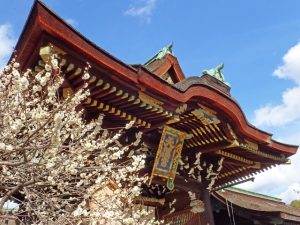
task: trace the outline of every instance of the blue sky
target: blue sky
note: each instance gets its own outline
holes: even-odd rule
[[[200,0],[111,0],[107,1],[91,0],[44,0],[45,3],[62,17],[67,20],[79,31],[98,45],[125,62],[130,63],[143,63],[160,49],[173,41],[175,54],[179,60],[186,76],[195,75],[200,75],[202,70],[210,68],[225,62],[224,74],[227,80],[231,83],[233,96],[238,100],[249,120],[261,128],[274,134],[277,139],[295,144],[300,144],[300,97],[300,67],[297,63],[300,59],[300,16],[299,12],[300,0],[266,0],[212,0],[208,1]],[[2,0],[0,11],[0,64],[4,63],[10,52],[9,46],[13,46],[21,31],[33,2],[32,0]],[[296,187],[300,189],[300,175],[295,175],[294,171],[300,171],[300,156],[292,157],[295,166],[279,167],[275,171],[257,178],[256,183],[243,186],[250,189],[280,196],[287,200],[297,197],[292,190]],[[287,175],[278,186],[275,181],[279,173]]]

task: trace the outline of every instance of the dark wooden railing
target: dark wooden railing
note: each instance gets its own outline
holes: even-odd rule
[[[201,225],[200,216],[200,215],[201,214],[198,213],[194,214],[194,215],[189,222],[188,222],[184,225]]]
[[[173,225],[200,225],[199,214],[197,213],[193,213],[188,209],[189,210],[184,210],[180,211],[167,215],[166,214],[163,218],[166,224]]]

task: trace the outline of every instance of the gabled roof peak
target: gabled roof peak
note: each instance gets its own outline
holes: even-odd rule
[[[163,48],[143,65],[151,72],[156,75],[173,84],[185,79],[185,77],[180,67],[179,63],[173,53],[173,42]]]
[[[231,188],[226,188],[225,191],[229,191],[239,193],[250,196],[256,197],[258,198],[270,200],[278,202],[283,203],[282,200],[283,199],[278,198],[268,195],[262,194],[260,193],[247,190],[235,187],[229,187]]]

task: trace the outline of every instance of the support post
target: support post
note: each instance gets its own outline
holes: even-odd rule
[[[200,225],[215,225],[214,220],[213,213],[213,209],[211,204],[210,195],[209,191],[208,190],[203,188],[201,191],[201,196],[203,203],[204,201],[205,207],[205,211],[199,216],[201,217],[200,220],[201,221]]]

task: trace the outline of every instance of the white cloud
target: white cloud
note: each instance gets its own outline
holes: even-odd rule
[[[4,66],[6,62],[8,57],[12,54],[13,46],[14,48],[15,41],[14,37],[12,35],[12,30],[10,25],[8,24],[3,24],[1,25],[0,26],[0,69]]]
[[[290,202],[291,204],[291,201],[295,200],[299,200],[300,198],[299,189],[300,191],[300,183],[295,183],[291,185],[290,185],[287,190],[280,194],[279,197],[284,201],[289,204]]]
[[[68,24],[74,27],[76,27],[78,25],[77,21],[71,18],[69,18],[65,20]]]
[[[255,176],[255,181],[250,183],[250,182],[239,185],[239,187],[245,189],[269,195],[277,196],[287,203],[290,203],[292,200],[300,198],[300,195],[295,191],[300,191],[300,178],[299,174],[300,168],[300,152],[295,155],[291,157],[291,165],[280,165],[266,171]],[[280,141],[286,143],[291,143],[300,145],[300,132],[293,134],[288,134],[284,137],[280,138]]]
[[[274,75],[280,78],[290,79],[294,81],[299,85],[300,83],[300,62],[299,64],[300,56],[300,43],[298,43],[298,44],[289,49],[289,51],[284,55],[283,60],[283,65],[278,67],[274,72]]]
[[[276,105],[272,105],[268,104],[256,110],[255,115],[254,124],[258,126],[272,126],[283,131],[284,136],[280,137],[280,141],[284,143],[300,144],[300,64],[300,43],[297,44],[288,50],[288,51],[284,56],[282,65],[277,68],[274,72],[274,76],[275,76],[281,79],[287,79],[292,80],[295,84],[295,86],[282,92],[282,100],[280,104]],[[300,169],[300,149],[298,153],[291,157],[291,165],[281,165],[255,176],[255,181],[252,183],[246,183],[239,186],[243,188],[267,194],[274,195],[281,198],[288,203],[295,199],[300,199],[300,194],[294,191],[300,191],[300,177],[299,173]]]
[[[263,107],[256,110],[255,111],[255,115],[254,124],[257,126],[267,125],[268,126],[281,126],[292,122],[296,120],[300,119],[300,86],[296,86],[287,90],[282,93],[282,103],[274,106],[269,104]],[[299,63],[300,61],[300,50],[299,52]]]
[[[282,79],[287,79],[291,80],[295,82],[296,86],[283,92],[282,95],[282,103],[274,106],[269,104],[258,109],[255,112],[254,124],[258,126],[266,125],[269,126],[279,126],[287,124],[296,120],[300,119],[300,64],[300,42],[298,44],[289,49],[287,53],[283,56],[283,64],[274,71],[274,75]]]
[[[152,22],[151,21],[151,17],[153,9],[154,9],[157,2],[157,0],[139,0],[138,3],[140,4],[136,4],[129,7],[130,8],[126,10],[124,14],[130,16],[139,17],[147,20],[145,21],[148,23]]]

